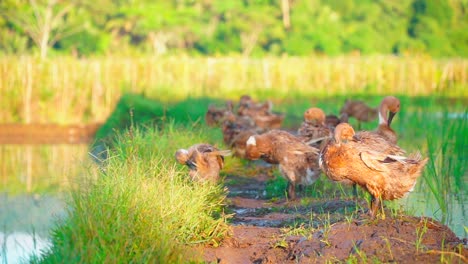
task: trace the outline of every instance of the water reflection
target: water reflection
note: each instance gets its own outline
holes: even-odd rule
[[[49,233],[51,229],[57,220],[65,216],[65,204],[59,196],[20,195],[14,196],[3,193],[0,196],[0,263],[24,263],[33,254],[38,255],[50,246]]]
[[[29,234],[21,232],[17,232],[5,234],[0,231],[0,243],[1,247],[0,254],[0,263],[10,264],[21,263],[27,263],[28,261],[33,255],[38,256],[45,251],[50,248],[51,244],[49,240],[33,234]]]

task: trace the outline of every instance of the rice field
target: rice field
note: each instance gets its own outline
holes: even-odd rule
[[[182,100],[191,97],[231,98],[236,100],[242,93],[248,93],[260,98],[282,98],[292,94],[325,97],[340,95],[373,95],[400,94],[410,96],[427,96],[434,95],[466,98],[468,94],[468,60],[463,58],[445,59],[434,59],[422,56],[410,57],[380,56],[304,57],[268,57],[259,59],[239,57],[190,57],[182,56],[160,57],[109,57],[87,58],[59,57],[43,60],[33,57],[3,57],[0,61],[0,121],[7,123],[53,123],[66,124],[103,122],[110,113],[121,95],[126,92],[140,93],[164,102]]]
[[[217,243],[223,235],[225,216],[220,214],[225,193],[221,187],[203,189],[199,194],[190,184],[183,180],[184,170],[176,166],[173,157],[174,145],[186,146],[196,142],[205,141],[222,146],[221,130],[205,127],[203,113],[211,103],[222,105],[225,99],[238,99],[241,94],[248,93],[259,99],[271,99],[275,102],[274,110],[286,113],[288,126],[301,121],[302,112],[312,106],[321,107],[327,113],[337,114],[346,98],[361,99],[376,107],[384,95],[391,94],[400,97],[402,108],[391,125],[399,136],[399,143],[408,153],[418,150],[430,160],[412,195],[400,202],[410,214],[432,216],[448,225],[461,237],[466,237],[466,216],[468,172],[468,141],[468,100],[467,59],[437,60],[426,58],[401,58],[389,56],[372,57],[312,58],[274,58],[256,59],[234,58],[110,58],[88,59],[58,58],[40,62],[33,58],[5,58],[0,64],[1,120],[6,123],[55,123],[66,124],[102,122],[110,115],[122,94],[129,92],[143,94],[156,101],[155,110],[160,112],[165,125],[161,127],[146,124],[145,133],[137,130],[133,135],[121,130],[110,172],[103,172],[90,160],[88,145],[0,145],[0,192],[16,195],[26,192],[39,193],[61,193],[73,190],[69,202],[79,213],[55,230],[54,245],[64,245],[44,260],[48,263],[54,263],[75,249],[68,238],[80,234],[96,234],[107,228],[107,236],[102,237],[109,246],[108,251],[96,252],[94,259],[79,259],[86,262],[106,261],[105,254],[133,254],[143,261],[171,260],[180,261],[185,244],[206,242]],[[207,222],[194,222],[191,217],[182,218],[192,229],[178,235],[177,245],[165,244],[173,234],[159,226],[149,228],[145,219],[157,220],[159,214],[150,214],[149,210],[171,215],[179,211],[164,211],[175,203],[184,211],[178,192],[179,187],[190,194],[198,203],[193,212],[198,214],[202,207],[212,206],[213,211],[200,218]],[[117,225],[130,226],[128,236],[139,235],[137,240],[113,246],[115,231],[121,229],[114,225],[88,229],[100,219],[117,217],[130,216],[118,220]],[[171,197],[156,204],[150,204],[171,183],[157,181],[162,177],[178,178]],[[236,173],[244,166],[237,158],[228,158],[224,173]],[[78,258],[97,249],[84,238],[76,245],[85,251],[71,257]],[[315,189],[329,190],[337,187],[323,177]],[[116,212],[105,207],[114,199],[122,205]],[[161,234],[161,243],[149,245],[154,234]],[[375,129],[376,122],[363,124],[363,129]],[[327,192],[314,192],[319,198],[326,198]],[[81,218],[85,212],[94,212],[88,219]],[[194,229],[198,235],[193,237],[188,236]],[[132,211],[136,203],[141,204],[136,211]],[[163,189],[142,188],[149,185]],[[143,252],[137,251],[139,247],[148,249]],[[142,230],[151,230],[146,236]]]

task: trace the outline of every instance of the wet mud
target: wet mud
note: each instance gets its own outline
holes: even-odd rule
[[[201,258],[208,263],[338,263],[342,262],[363,263],[467,263],[468,259],[467,241],[459,238],[446,226],[431,218],[407,216],[386,210],[385,217],[381,216],[371,220],[366,211],[367,203],[364,199],[342,199],[338,198],[329,200],[303,197],[295,201],[288,201],[284,199],[267,199],[265,191],[266,181],[272,177],[267,174],[261,174],[256,178],[228,175],[225,180],[229,192],[228,199],[228,213],[233,214],[230,224],[232,228],[231,234],[219,245],[210,245],[197,249],[202,254]]]

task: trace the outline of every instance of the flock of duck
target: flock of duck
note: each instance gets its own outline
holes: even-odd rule
[[[190,177],[194,180],[218,182],[219,174],[224,164],[224,157],[231,154],[244,159],[254,160],[261,159],[271,164],[277,164],[282,176],[288,180],[287,194],[289,199],[296,200],[296,185],[312,185],[322,172],[333,181],[353,185],[355,196],[357,184],[372,195],[369,213],[374,219],[381,205],[381,201],[401,198],[413,189],[428,159],[422,157],[418,152],[408,155],[397,144],[397,135],[391,127],[392,119],[400,109],[400,101],[395,96],[388,96],[383,99],[377,109],[369,107],[362,101],[346,101],[340,112],[340,117],[325,114],[320,108],[313,107],[305,111],[303,122],[297,131],[289,131],[281,129],[285,115],[272,112],[272,103],[268,101],[261,103],[255,102],[249,95],[244,95],[240,99],[235,112],[233,101],[227,101],[225,107],[219,108],[210,105],[204,118],[209,126],[221,126],[224,142],[231,150],[221,150],[209,144],[196,144],[187,149],[176,150],[175,157],[180,164],[188,166]],[[379,122],[375,131],[355,131],[348,121],[350,117],[357,119],[359,123],[372,121],[378,117]]]

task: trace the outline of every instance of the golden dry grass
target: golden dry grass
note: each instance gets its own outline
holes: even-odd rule
[[[229,57],[192,57],[182,56],[160,57],[110,57],[88,58],[59,57],[43,61],[33,57],[4,57],[0,62],[0,119],[4,122],[37,123],[47,123],[51,122],[63,124],[104,121],[123,92],[138,92],[162,100],[182,99],[191,96],[229,97],[236,99],[243,93],[283,96],[291,93],[324,96],[344,94],[402,94],[412,96],[420,95],[443,94],[453,96],[468,96],[468,60],[459,58],[453,59],[434,59],[424,56],[410,57],[381,56],[302,57],[271,57],[261,58]]]

